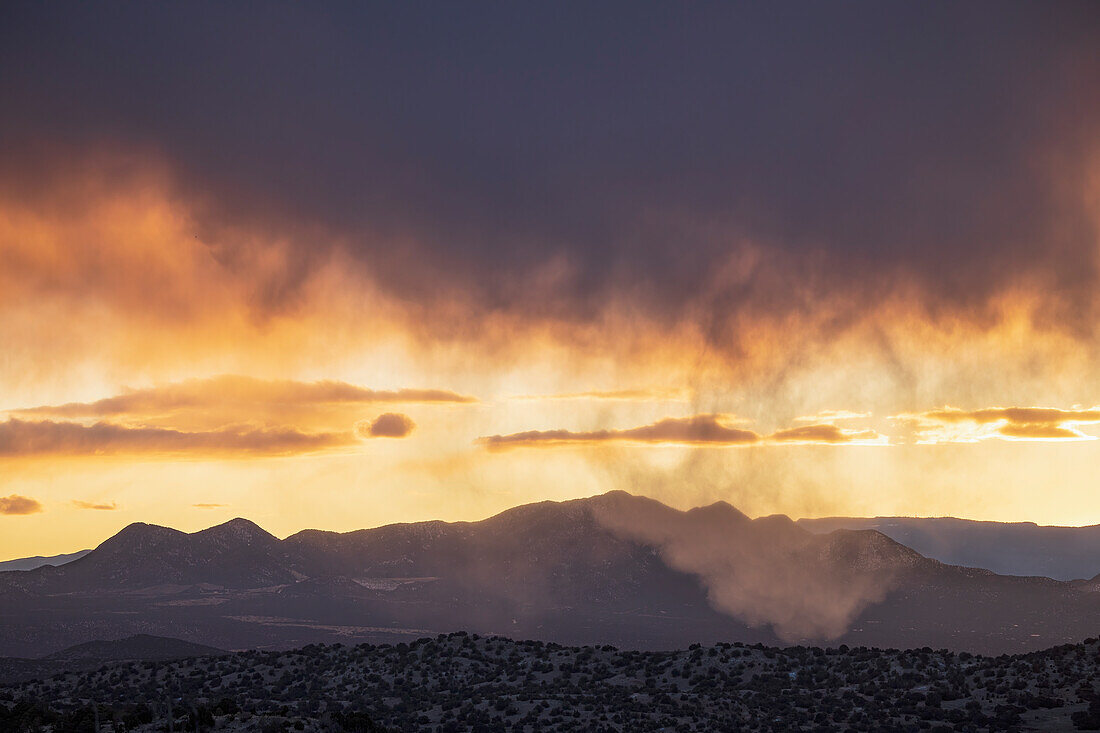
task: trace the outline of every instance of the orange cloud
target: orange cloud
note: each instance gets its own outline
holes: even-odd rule
[[[1019,439],[1060,440],[1074,440],[1089,439],[1089,437],[1074,429],[1048,424],[1015,424],[1009,423],[998,428],[999,434],[1008,438]]]
[[[415,424],[412,419],[405,415],[397,413],[386,413],[379,416],[369,423],[362,423],[357,428],[357,433],[361,436],[367,438],[378,437],[401,438],[407,437],[415,429]]]
[[[228,506],[227,504],[213,503],[197,503],[192,505],[192,507],[201,509],[205,509],[222,508]]]
[[[101,417],[125,415],[153,415],[183,409],[199,409],[229,406],[245,408],[267,406],[297,407],[342,404],[399,403],[474,403],[477,399],[446,390],[427,389],[374,390],[334,380],[307,382],[287,380],[267,380],[235,375],[222,375],[210,378],[194,379],[152,388],[128,390],[123,394],[90,402],[76,402],[59,405],[33,407],[11,411],[17,414],[69,417]]]
[[[845,430],[829,424],[806,425],[777,431],[765,437],[751,430],[733,427],[729,424],[737,418],[721,414],[701,414],[686,418],[666,418],[650,425],[630,429],[585,431],[578,432],[566,430],[528,431],[507,435],[497,435],[479,438],[478,443],[492,449],[526,446],[552,446],[576,444],[591,444],[616,441],[636,443],[711,446],[744,446],[774,443],[807,444],[888,444],[888,438],[872,430]]]
[[[117,504],[113,502],[109,503],[98,503],[75,500],[71,503],[78,508],[82,509],[91,510],[112,511],[118,509]]]
[[[887,438],[873,430],[851,430],[843,429],[831,424],[822,424],[806,425],[777,431],[768,436],[768,440],[781,443],[826,444],[860,443],[864,444],[877,443],[884,443]]]
[[[687,391],[683,389],[671,388],[651,388],[643,389],[597,390],[540,395],[521,395],[514,398],[524,400],[599,400],[622,401],[684,401]]]
[[[7,515],[27,515],[44,511],[43,507],[37,500],[27,497],[13,494],[7,497],[0,497],[0,514]]]
[[[937,422],[972,422],[984,424],[1002,421],[1019,424],[1057,424],[1069,422],[1080,423],[1100,423],[1100,408],[1066,410],[1057,408],[1033,407],[996,407],[967,411],[951,407],[918,413],[915,417]]]
[[[755,432],[728,426],[729,416],[718,414],[703,414],[684,418],[666,418],[650,425],[630,429],[585,431],[554,430],[544,431],[529,431],[507,435],[497,435],[479,438],[477,442],[491,449],[496,449],[525,446],[545,446],[615,442],[658,444],[732,446],[749,445],[760,442],[760,436]]]
[[[995,407],[973,410],[946,407],[918,413],[901,413],[890,418],[912,424],[919,442],[932,443],[962,443],[993,439],[1050,441],[1091,440],[1095,438],[1080,431],[1076,426],[1100,423],[1100,408],[1066,409],[1043,407]]]
[[[823,410],[813,415],[800,416],[793,419],[797,422],[829,423],[842,420],[861,419],[870,417],[872,413],[868,412],[855,412],[844,410]]]
[[[210,431],[191,432],[155,427],[129,427],[107,422],[84,425],[72,422],[26,421],[12,418],[0,424],[0,457],[52,456],[78,456],[124,454],[271,455],[287,455],[313,452],[354,443],[356,438],[348,433],[305,433],[291,428],[267,428],[233,427]]]

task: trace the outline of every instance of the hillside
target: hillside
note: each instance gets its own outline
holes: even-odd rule
[[[990,732],[1010,730],[1058,731],[1100,724],[1097,682],[1099,645],[1095,639],[1024,655],[984,657],[927,648],[907,650],[863,648],[777,647],[723,643],[664,652],[623,651],[608,645],[577,647],[458,633],[394,645],[312,646],[285,652],[253,652],[168,662],[112,663],[98,669],[0,687],[0,727],[17,730],[25,720],[90,723],[94,703],[102,720],[122,719],[142,731],[194,729],[196,724],[220,730],[420,730],[667,731],[914,730]]]
[[[117,640],[95,640],[57,651],[36,659],[14,658],[0,658],[0,682],[14,682],[28,679],[49,677],[62,672],[70,673],[97,668],[107,662],[126,660],[166,660],[225,654],[224,650],[171,638],[140,634]]]

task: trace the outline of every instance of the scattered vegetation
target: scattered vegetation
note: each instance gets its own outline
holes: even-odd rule
[[[667,652],[622,651],[610,646],[576,647],[458,633],[393,645],[311,645],[291,652],[254,651],[174,661],[109,663],[93,671],[64,674],[0,687],[0,730],[94,731],[98,721],[99,731],[233,730],[278,731],[613,731],[806,730],[993,731],[1062,728],[1100,729],[1100,700],[1096,690],[1100,651],[1097,639],[1016,656],[985,657],[928,648],[908,650],[858,648],[772,647],[725,644]]]

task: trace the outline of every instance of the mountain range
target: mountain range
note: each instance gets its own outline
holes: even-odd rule
[[[877,517],[871,518],[831,517],[816,519],[800,519],[797,524],[814,532],[827,533],[838,529],[875,530],[927,556],[952,564],[986,568],[1001,574],[1028,576],[1045,576],[1060,580],[1090,578],[1100,571],[1100,525],[1075,527],[1059,526],[1042,526],[1029,522],[1007,522],[978,521],[954,518]]]
[[[1044,577],[1017,577],[935,561],[874,529],[839,529],[816,533],[782,515],[752,519],[723,502],[682,512],[645,497],[615,492],[580,500],[523,505],[479,522],[418,522],[343,533],[306,530],[281,540],[243,518],[191,534],[143,523],[130,525],[83,557],[63,565],[0,573],[0,656],[37,657],[90,640],[154,633],[221,648],[285,648],[320,641],[395,641],[459,630],[572,643],[656,649],[722,641],[947,648],[990,653],[1029,651],[1094,635],[1100,623],[1100,579],[1064,582]]]
[[[1071,580],[1092,577],[1100,566],[1100,525],[1076,526],[1044,526],[1029,522],[978,521],[951,517],[830,517],[797,519],[796,524],[815,533],[828,533],[836,529],[875,530],[927,557],[949,564],[984,568],[1003,575],[1042,576],[1060,580]],[[72,553],[49,556],[37,556],[0,561],[0,570],[31,570],[44,565],[62,565],[80,558],[92,551],[87,549]]]
[[[47,565],[58,566],[80,558],[89,553],[90,548],[76,552],[51,556],[38,556],[14,559],[0,562],[0,571],[17,570],[30,570]]]

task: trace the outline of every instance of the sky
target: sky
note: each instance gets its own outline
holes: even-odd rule
[[[134,520],[194,530],[244,515],[281,537],[306,527],[348,530],[404,520],[475,520],[517,504],[625,489],[683,508],[725,499],[751,516],[920,515],[1078,525],[1100,522],[1100,53],[1100,5],[1087,2],[598,3],[5,3],[0,15],[0,559],[89,548]]]

